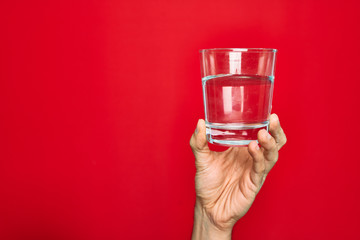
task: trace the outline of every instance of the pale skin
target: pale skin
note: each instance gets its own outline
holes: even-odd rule
[[[209,149],[206,137],[206,132],[205,121],[201,119],[199,120],[195,131],[190,140],[190,145],[195,157],[196,173],[195,179],[196,199],[194,219],[194,224],[192,236],[192,240],[226,240],[231,239],[232,228],[237,221],[244,216],[251,206],[263,184],[268,174],[278,160],[278,153],[281,148],[287,141],[285,134],[280,125],[279,119],[276,114],[270,116],[269,134],[265,129],[258,132],[258,140],[260,147],[256,141],[252,141],[247,147],[231,147],[223,152],[216,152]]]

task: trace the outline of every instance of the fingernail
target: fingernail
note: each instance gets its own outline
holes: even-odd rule
[[[256,147],[256,150],[259,150],[260,148],[258,144]]]

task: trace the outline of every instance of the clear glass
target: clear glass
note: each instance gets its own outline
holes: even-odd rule
[[[200,50],[201,72],[204,102],[207,140],[211,143],[226,146],[246,146],[252,141],[257,139],[257,134],[260,129],[264,129],[268,130],[269,120],[271,111],[274,82],[274,71],[275,65],[276,49],[258,48],[226,48],[224,49],[217,48]]]

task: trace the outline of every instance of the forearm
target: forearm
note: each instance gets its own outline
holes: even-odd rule
[[[194,219],[194,223],[192,236],[192,240],[231,240],[231,234],[232,230],[221,230],[219,229],[211,223],[205,212],[202,208],[199,203],[196,203],[195,210]]]

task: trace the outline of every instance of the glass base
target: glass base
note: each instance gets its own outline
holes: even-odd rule
[[[237,147],[248,146],[249,143],[255,140],[243,140],[235,141],[217,140],[211,139],[211,135],[207,135],[207,138],[209,142],[216,145],[232,147],[236,146]]]
[[[257,141],[257,133],[262,129],[268,130],[269,120],[261,123],[241,124],[236,123],[236,124],[232,123],[228,124],[210,123],[206,122],[206,135],[208,142],[217,145],[232,147],[233,146],[246,146],[252,141]]]

